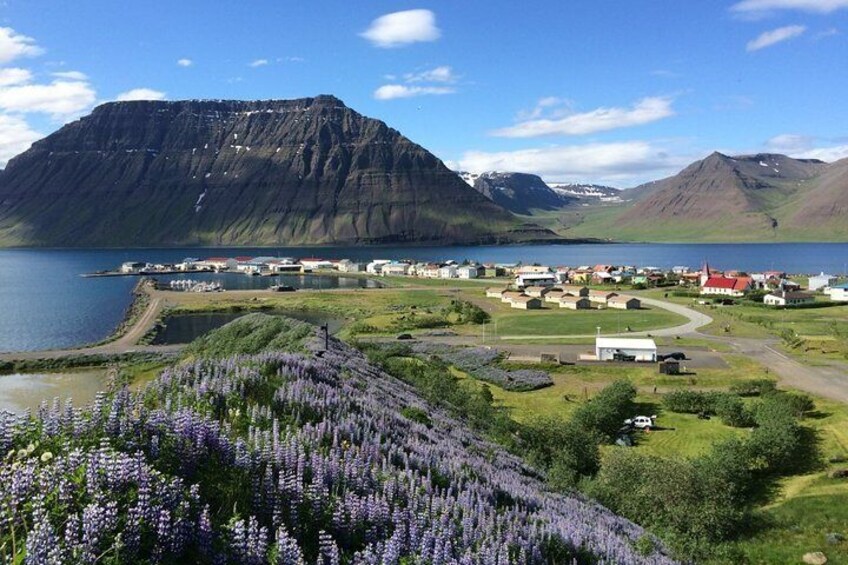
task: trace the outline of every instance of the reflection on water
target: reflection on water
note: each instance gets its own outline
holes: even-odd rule
[[[163,328],[158,331],[152,343],[156,345],[181,344],[188,343],[201,336],[249,313],[245,311],[237,312],[206,312],[174,315],[165,318]],[[344,323],[343,319],[335,318],[323,312],[303,310],[290,311],[274,310],[262,310],[263,313],[275,315],[283,315],[316,325],[327,324],[331,334],[337,333]]]
[[[107,379],[106,372],[102,370],[65,373],[19,374],[4,375],[0,376],[0,411],[6,411],[18,414],[24,413],[28,409],[36,411],[43,400],[49,402],[58,397],[63,403],[68,398],[72,398],[75,406],[81,406],[88,403],[94,399],[97,392],[107,388]]]

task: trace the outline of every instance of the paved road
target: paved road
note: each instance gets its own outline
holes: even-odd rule
[[[825,365],[809,365],[800,362],[777,350],[780,341],[774,340],[726,338],[710,337],[728,344],[738,353],[750,357],[769,369],[785,385],[830,399],[848,403],[848,364],[837,361],[827,361]]]

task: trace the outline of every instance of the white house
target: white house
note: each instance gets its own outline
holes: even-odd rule
[[[457,278],[457,267],[454,265],[446,265],[439,268],[438,274],[439,278],[444,279]]]
[[[127,274],[132,273],[138,273],[146,269],[149,264],[142,262],[125,262],[121,264],[120,272]]]
[[[816,291],[831,286],[836,285],[838,280],[835,276],[826,274],[822,272],[818,275],[808,278],[808,287],[809,291]]]
[[[768,294],[764,296],[763,301],[764,304],[772,306],[779,306],[783,307],[788,306],[795,306],[805,304],[810,304],[815,302],[815,296],[809,293],[799,292],[792,292],[783,291]]]
[[[390,260],[377,259],[370,262],[366,265],[366,272],[370,274],[380,274],[384,265],[391,263]]]
[[[396,263],[388,263],[382,266],[381,273],[384,276],[403,276],[408,274],[410,270],[411,265],[407,263]]]
[[[464,265],[457,268],[457,274],[458,278],[463,279],[477,279],[480,275],[481,267],[477,265]]]
[[[641,300],[631,296],[617,295],[608,299],[606,303],[609,308],[622,309],[624,310],[641,309]]]
[[[365,269],[363,263],[355,262],[348,259],[343,259],[336,264],[336,267],[339,272],[346,273],[354,273],[361,272]]]
[[[550,273],[524,273],[516,275],[516,285],[520,288],[531,286],[553,286],[558,283],[556,276]]]
[[[322,269],[329,269],[333,268],[333,263],[328,260],[317,258],[303,258],[298,261],[303,267],[305,271],[317,270]]]
[[[827,288],[826,292],[829,296],[831,301],[844,302],[848,302],[848,283],[842,283],[844,284],[834,285]]]
[[[598,361],[608,361],[631,358],[636,361],[647,362],[655,362],[657,354],[657,347],[653,339],[644,338],[640,339],[628,338],[612,338],[596,337],[595,353]]]

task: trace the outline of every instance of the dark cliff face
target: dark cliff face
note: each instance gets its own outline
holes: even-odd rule
[[[474,180],[474,188],[497,204],[515,213],[522,214],[530,214],[532,210],[552,210],[560,208],[572,200],[556,193],[538,175],[512,172],[485,172]]]
[[[510,214],[470,188],[433,155],[379,121],[363,117],[330,95],[287,101],[201,101],[108,103],[33,145],[31,149],[11,160],[0,176],[0,245],[110,246],[143,245],[243,245],[385,243],[488,243],[552,238],[551,232],[521,224]]]

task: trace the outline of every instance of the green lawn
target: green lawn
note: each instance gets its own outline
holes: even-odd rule
[[[644,365],[621,366],[615,365],[543,366],[552,373],[554,384],[548,388],[527,392],[510,392],[489,384],[496,402],[510,409],[513,418],[520,423],[536,415],[554,415],[565,418],[579,405],[615,379],[627,378],[637,386],[639,411],[647,415],[658,414],[658,426],[666,429],[638,435],[636,449],[667,457],[691,457],[708,451],[716,441],[746,434],[747,430],[728,427],[717,418],[702,420],[693,415],[662,411],[660,395],[652,393],[655,385],[660,393],[671,389],[690,387],[701,389],[725,390],[735,380],[765,377],[763,368],[746,357],[727,355],[728,368],[722,369],[705,369],[690,377],[670,377],[657,374],[656,367]],[[826,474],[832,469],[848,467],[848,406],[816,398],[817,412],[803,421],[817,432],[823,466],[819,472],[786,478],[770,503],[760,509],[758,522],[735,545],[745,557],[745,563],[800,563],[803,553],[823,550],[831,563],[848,563],[848,541],[833,546],[826,543],[825,534],[835,532],[848,537],[848,479],[829,479]],[[607,445],[603,450],[618,449]]]
[[[603,334],[626,332],[628,327],[633,331],[643,331],[678,325],[687,322],[684,317],[659,308],[635,310],[580,310],[576,311],[558,308],[549,308],[541,310],[519,311],[503,308],[494,313],[491,331],[495,331],[500,336],[537,335],[541,336],[568,335],[594,335],[598,326]]]

